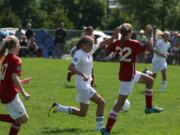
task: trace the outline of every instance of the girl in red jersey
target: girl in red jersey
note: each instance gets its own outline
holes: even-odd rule
[[[20,98],[19,97],[19,92],[23,95],[26,100],[30,98],[30,96],[24,89],[22,85],[22,84],[26,84],[30,83],[31,79],[32,78],[27,78],[24,80],[20,80],[19,77],[21,74],[21,59],[17,56],[19,49],[19,40],[14,36],[9,36],[5,38],[5,39],[0,50],[0,57],[2,62],[1,69],[0,91],[0,97],[1,101],[6,107],[9,113],[10,114],[0,114],[0,121],[1,121],[13,124],[12,125],[9,131],[9,135],[17,135],[20,129],[21,124],[26,123],[28,120],[28,115],[24,106]],[[5,56],[6,49],[7,51],[6,55]]]
[[[135,70],[135,64],[136,56],[141,53],[144,53],[146,49],[147,48],[151,50],[161,56],[165,57],[165,55],[158,52],[152,48],[152,44],[153,40],[152,35],[152,26],[148,25],[146,28],[146,32],[148,40],[145,44],[139,42],[139,41],[131,39],[132,33],[132,28],[131,24],[127,23],[125,23],[118,27],[114,32],[112,37],[102,42],[100,46],[108,45],[107,46],[107,50],[111,52],[113,52],[111,51],[117,52],[119,58],[120,64],[119,74],[119,78],[121,85],[119,90],[119,94],[116,102],[111,112],[110,112],[108,120],[106,124],[106,128],[101,130],[102,135],[109,135],[112,128],[116,121],[117,116],[119,111],[123,109],[122,108],[126,99],[131,93],[133,89],[134,84],[137,83],[141,83],[146,85],[145,95],[146,103],[145,113],[158,113],[164,110],[161,108],[154,107],[152,104],[152,99],[153,91],[152,93],[153,82],[153,78],[143,73],[139,72]],[[121,40],[118,40],[114,41],[114,40],[117,36],[119,32],[120,32],[122,36]]]

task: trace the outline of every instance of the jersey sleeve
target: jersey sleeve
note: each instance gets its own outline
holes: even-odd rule
[[[21,60],[22,59],[18,58],[14,60],[12,64],[12,73],[15,73],[19,75],[17,76],[21,76]]]
[[[140,42],[136,40],[134,40],[133,43],[134,48],[137,54],[144,53],[147,47],[147,44]]]
[[[81,58],[81,53],[80,52],[76,52],[73,58],[71,64],[72,62],[75,66],[76,65],[80,62]]]
[[[108,44],[107,50],[110,52],[115,52],[116,51],[116,47],[120,44],[119,41],[120,40],[118,40],[114,42],[109,45]]]

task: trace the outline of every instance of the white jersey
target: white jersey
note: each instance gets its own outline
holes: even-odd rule
[[[92,79],[91,74],[92,73],[93,59],[92,55],[89,53],[87,53],[81,49],[77,50],[79,51],[76,51],[72,61],[72,63],[76,66],[77,70],[78,70],[87,75],[90,79],[89,81],[93,80]],[[83,79],[82,76],[78,75],[77,76],[78,81],[80,79],[82,80]]]
[[[156,44],[154,48],[156,50],[159,52],[164,54],[168,52],[168,50],[170,47],[170,42],[166,42],[162,39],[159,39]],[[154,59],[162,60],[166,60],[167,59],[154,53],[153,58]]]

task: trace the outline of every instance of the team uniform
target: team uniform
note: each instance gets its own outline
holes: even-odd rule
[[[137,71],[136,72],[135,66],[136,56],[141,53],[144,53],[146,49],[146,45],[142,44],[140,44],[140,42],[136,40],[133,40],[129,39],[131,40],[126,40],[123,45],[120,44],[122,43],[118,40],[108,46],[107,50],[111,52],[117,52],[120,63],[119,75],[119,79],[121,82],[120,91],[119,93],[123,95],[129,95],[132,91],[134,84],[139,81],[140,77],[142,73]]]
[[[78,75],[77,76],[76,82],[77,92],[77,98],[76,98],[78,102],[80,102],[84,103],[89,104],[89,99],[96,93],[95,89],[91,87],[92,75],[93,59],[91,54],[89,53],[87,53],[81,49],[79,49],[75,54],[73,58],[72,62],[76,67],[76,69],[87,75],[90,78],[86,81],[84,81],[82,76]]]
[[[10,115],[13,119],[16,119],[26,114],[27,115],[26,109],[25,108],[20,98],[19,99],[19,94],[17,94],[21,91],[15,85],[13,82],[12,78],[12,74],[15,73],[19,76],[21,75],[21,60],[18,56],[14,55],[16,54],[8,53],[3,60],[1,68],[1,72],[0,97],[2,103],[5,104],[6,108],[7,108]]]
[[[152,69],[153,73],[157,73],[160,69],[161,70],[167,69],[167,65],[166,58],[163,57],[156,54],[153,54],[152,65]],[[154,48],[154,49],[163,54],[167,53],[170,47],[170,43],[169,42],[165,42],[163,39],[159,39],[156,44]]]

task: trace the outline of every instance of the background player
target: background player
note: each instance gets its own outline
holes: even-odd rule
[[[24,89],[21,83],[26,84],[30,83],[31,79],[31,77],[21,81],[19,77],[21,74],[21,59],[17,56],[19,49],[19,43],[18,39],[14,36],[8,36],[4,41],[4,42],[1,49],[0,50],[0,57],[2,61],[1,69],[1,73],[0,92],[0,97],[1,101],[6,107],[9,113],[10,114],[0,114],[0,121],[6,122],[8,123],[12,123],[12,125],[9,132],[9,135],[17,135],[20,129],[21,124],[26,123],[28,120],[28,115],[24,106],[20,98],[19,97],[19,92],[23,95],[26,100],[30,98],[30,96]],[[8,50],[6,55],[5,56],[6,49]]]

